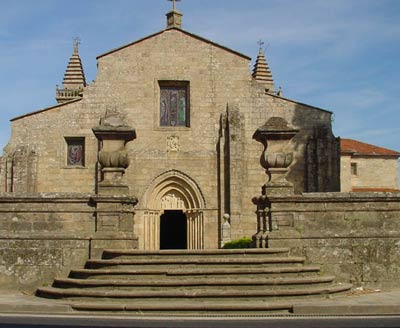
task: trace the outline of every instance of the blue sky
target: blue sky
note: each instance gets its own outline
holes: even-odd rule
[[[183,14],[183,29],[197,34],[255,58],[258,51],[257,40],[264,39],[267,58],[277,86],[282,86],[284,96],[302,102],[334,111],[334,134],[343,138],[352,138],[400,151],[400,1],[394,0],[183,0],[176,5]],[[72,39],[78,35],[81,39],[80,52],[88,82],[96,78],[96,56],[115,48],[165,28],[165,13],[171,9],[171,3],[165,0],[68,0],[0,0],[0,87],[2,95],[0,102],[0,149],[5,146],[9,138],[11,118],[50,106],[55,104],[55,86],[62,83],[63,74],[72,51]]]

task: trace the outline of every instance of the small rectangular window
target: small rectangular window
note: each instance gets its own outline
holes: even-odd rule
[[[171,127],[177,126],[188,127],[189,125],[189,83],[184,81],[159,81],[160,89],[160,126]]]
[[[67,165],[70,166],[84,166],[85,164],[85,138],[81,137],[67,137],[65,138],[67,145]]]
[[[357,163],[351,163],[351,175],[357,175],[358,173]]]

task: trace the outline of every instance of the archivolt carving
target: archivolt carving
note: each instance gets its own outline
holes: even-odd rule
[[[185,202],[177,192],[173,192],[168,194],[167,194],[161,198],[161,208],[164,209],[186,209],[186,205]]]
[[[180,209],[184,210],[193,209],[203,209],[206,205],[202,194],[199,187],[190,177],[183,173],[175,170],[171,170],[160,175],[153,180],[143,198],[143,203],[146,208],[155,210],[162,209]]]

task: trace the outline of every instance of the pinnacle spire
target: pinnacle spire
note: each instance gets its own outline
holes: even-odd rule
[[[66,71],[64,75],[63,84],[63,89],[56,88],[56,99],[59,103],[71,100],[80,96],[81,93],[86,85],[86,81],[84,72],[81,60],[79,54],[79,49],[80,39],[75,37],[73,45],[73,53],[70,58],[67,67]]]
[[[258,43],[259,45],[259,52],[254,66],[252,75],[255,80],[260,83],[264,84],[266,89],[270,92],[274,92],[274,83],[271,71],[268,65],[261,46],[265,43],[260,40]]]

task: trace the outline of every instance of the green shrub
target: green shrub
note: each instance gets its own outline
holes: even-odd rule
[[[251,248],[252,246],[252,239],[248,237],[243,237],[243,238],[231,241],[231,242],[226,243],[223,247],[225,249],[236,249],[247,248]]]

